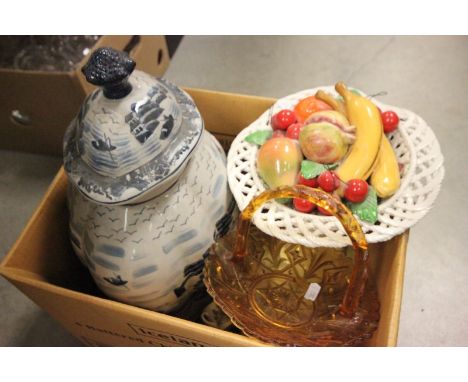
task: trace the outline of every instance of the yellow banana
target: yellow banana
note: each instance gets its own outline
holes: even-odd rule
[[[338,93],[344,98],[346,106],[346,113],[350,123],[356,127],[356,139],[347,156],[337,169],[336,173],[343,182],[347,182],[352,179],[359,179],[366,180],[371,174],[376,162],[383,134],[383,128],[380,113],[376,106],[369,100],[348,90],[342,82],[336,84],[335,88]]]
[[[341,113],[346,117],[347,117],[346,110],[344,103],[342,101],[338,100],[331,95],[321,90],[318,90],[315,95],[316,98],[326,103],[330,106],[335,110]]]
[[[386,198],[394,194],[400,186],[400,177],[397,159],[393,149],[389,141],[386,136],[383,136],[375,168],[371,176],[370,182],[379,197]]]

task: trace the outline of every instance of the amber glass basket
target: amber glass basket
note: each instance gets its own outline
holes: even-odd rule
[[[347,346],[358,345],[370,337],[377,327],[379,318],[379,304],[375,287],[368,280],[368,259],[367,242],[360,225],[346,206],[322,190],[297,185],[268,190],[255,197],[239,216],[237,228],[214,244],[206,261],[204,278],[208,291],[218,305],[244,333],[267,343],[285,346]],[[296,244],[288,243],[267,235],[250,224],[255,211],[268,201],[277,198],[301,198],[309,201],[331,213],[340,221],[351,240],[352,248],[309,248]]]

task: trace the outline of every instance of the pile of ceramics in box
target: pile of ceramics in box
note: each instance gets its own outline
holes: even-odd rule
[[[157,79],[135,69],[135,62],[125,54],[109,48],[100,48],[93,53],[82,71],[90,83],[99,86],[85,100],[78,114],[67,129],[64,141],[64,166],[69,179],[68,204],[70,215],[70,237],[74,251],[91,274],[97,286],[109,297],[129,304],[171,314],[193,308],[195,296],[206,295],[203,278],[206,257],[217,256],[213,248],[232,232],[238,213],[229,188],[225,154],[216,139],[204,129],[203,119],[189,95],[168,81]],[[349,326],[359,308],[367,273],[367,243],[357,220],[372,223],[378,221],[378,205],[397,191],[400,185],[400,168],[394,151],[386,135],[398,128],[399,118],[393,110],[379,110],[370,99],[338,82],[336,89],[340,97],[321,91],[299,100],[292,108],[280,110],[269,117],[267,128],[252,132],[244,140],[258,149],[253,170],[270,191],[280,189],[296,197],[276,201],[307,216],[334,215],[353,227],[355,234],[352,238],[364,262],[353,266],[350,285],[361,273],[359,293],[344,292],[357,298],[343,305],[353,308],[348,313],[338,307],[326,320],[327,330],[338,325],[340,314],[347,317]],[[213,303],[201,315],[203,322],[226,329],[232,323]],[[225,260],[226,281],[234,274],[241,280],[247,263],[228,256]],[[220,277],[205,270],[210,293],[218,303],[213,278]],[[286,335],[280,344],[307,344],[291,335],[291,342]],[[312,344],[354,344],[358,337],[347,342],[319,341]],[[256,336],[255,328],[239,325],[247,335]],[[372,318],[372,332],[378,319],[378,303],[375,299],[377,318]],[[313,328],[315,316],[311,313],[310,320],[303,324]],[[266,335],[261,340],[276,343]],[[231,250],[237,245],[235,232]],[[226,308],[229,304],[225,301],[218,305]],[[306,248],[298,246],[295,250],[299,252]],[[259,314],[258,323],[266,317]],[[312,311],[320,305],[311,304]],[[313,250],[309,257],[318,256]],[[230,314],[233,323],[239,322]],[[279,327],[270,332],[284,330]]]

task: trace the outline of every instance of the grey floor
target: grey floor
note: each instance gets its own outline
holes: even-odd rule
[[[407,258],[399,338],[399,346],[468,346],[468,248],[468,204],[467,200],[468,128],[466,120],[468,103],[468,37],[213,37],[184,37],[165,77],[180,85],[272,97],[281,97],[301,89],[330,84],[341,80],[370,94],[387,91],[388,95],[381,98],[383,102],[411,109],[423,117],[433,129],[439,139],[445,158],[446,175],[440,195],[432,211],[411,232]],[[34,155],[0,151],[0,255],[9,249],[41,198],[60,164],[60,159]],[[51,346],[72,346],[80,344],[31,302],[4,280],[0,278],[0,345]]]

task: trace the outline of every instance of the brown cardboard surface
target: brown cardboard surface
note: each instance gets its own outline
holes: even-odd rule
[[[86,343],[92,343],[109,346],[246,346],[261,345],[257,341],[241,336],[163,314],[157,313],[75,291],[35,279],[34,275],[18,270],[12,270],[5,276],[27,295],[59,322],[71,333]]]
[[[73,334],[89,345],[142,346],[261,346],[262,342],[239,335],[109,300],[98,291],[91,278],[72,251],[68,238],[68,215],[66,209],[66,177],[62,168],[49,188],[44,198],[17,241],[0,266],[0,272],[24,293],[45,310]],[[381,306],[381,317],[378,330],[367,345],[374,346],[395,346],[397,340],[408,232],[389,241],[370,246],[371,276],[377,284]],[[209,130],[227,140],[255,119],[273,103],[271,99],[192,89],[186,89],[192,96],[199,107]]]
[[[72,71],[68,72],[49,72],[0,69],[0,128],[0,149],[16,150],[55,155],[62,155],[62,138],[66,127],[76,114],[84,98],[93,88],[83,77],[80,70],[87,58]],[[139,42],[129,54],[137,61],[137,68],[157,76],[162,76],[169,64],[169,55],[164,36],[139,36]],[[124,49],[132,40],[132,36],[103,36],[97,42],[93,49],[103,46],[109,46],[119,49]],[[11,119],[12,110],[18,110],[28,115],[31,119],[32,123],[26,126],[18,124]],[[157,62],[159,51],[161,51],[161,61]]]

